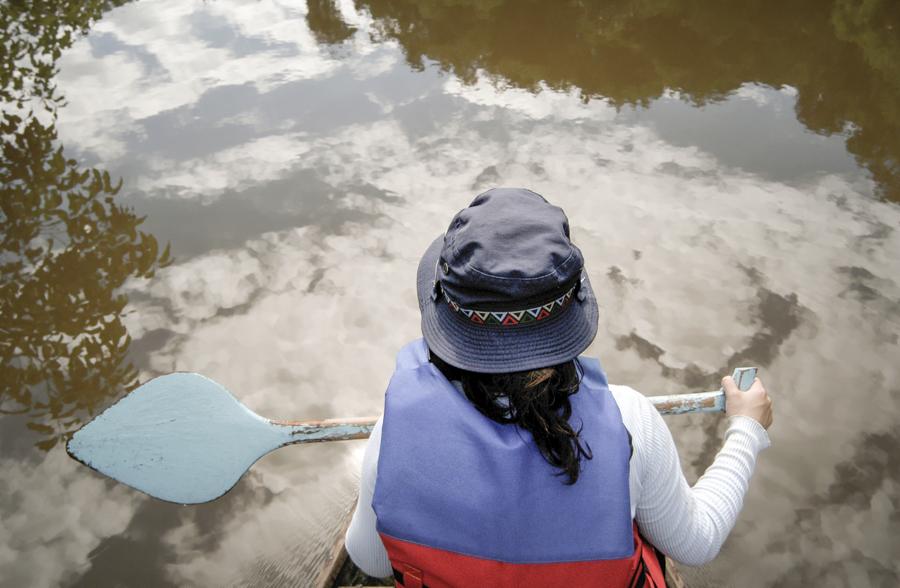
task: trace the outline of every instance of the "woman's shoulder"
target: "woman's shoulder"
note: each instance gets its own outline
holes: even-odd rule
[[[654,418],[655,408],[648,397],[627,385],[612,385],[608,387],[619,409],[623,422],[636,444],[640,443],[641,438],[652,432],[661,420]]]
[[[649,409],[654,409],[648,398],[638,391],[627,385],[623,385],[609,384],[608,387],[615,401],[621,410],[626,409],[630,411],[643,412]]]

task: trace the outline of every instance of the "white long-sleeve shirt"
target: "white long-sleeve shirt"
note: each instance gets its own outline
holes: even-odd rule
[[[714,558],[733,527],[740,511],[759,452],[771,444],[765,429],[752,418],[740,416],[730,417],[722,448],[704,474],[691,488],[685,480],[672,436],[662,417],[646,397],[629,387],[610,385],[610,390],[620,410],[624,425],[632,436],[633,452],[630,462],[629,483],[632,518],[636,519],[642,535],[665,554],[678,562],[690,565],[702,565]],[[379,419],[367,444],[363,460],[358,503],[345,539],[347,553],[360,569],[371,576],[380,577],[392,576],[392,571],[386,551],[376,530],[376,517],[371,505],[374,495],[381,436],[381,419]]]

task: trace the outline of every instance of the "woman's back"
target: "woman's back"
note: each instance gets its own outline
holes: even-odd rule
[[[632,520],[628,495],[629,440],[598,363],[587,362],[580,392],[573,396],[573,419],[580,424],[582,441],[604,450],[604,459],[583,462],[580,482],[569,486],[535,448],[530,434],[519,427],[501,424],[483,416],[432,364],[425,362],[414,369],[395,372],[386,396],[374,506],[383,540],[385,535],[479,558],[514,563],[533,563],[621,558],[632,555]],[[401,354],[415,352],[409,348],[425,348],[420,339],[403,350]]]
[[[737,518],[759,451],[768,446],[768,438],[763,427],[747,417],[734,417],[726,433],[726,441],[706,476],[691,489],[682,474],[675,446],[665,422],[647,398],[629,387],[610,385],[609,390],[633,445],[629,464],[628,487],[630,517],[636,520],[645,538],[664,553],[677,561],[698,566],[714,558]],[[377,488],[378,468],[382,438],[382,422],[380,419],[367,446],[363,461],[358,505],[346,538],[347,549],[355,563],[369,575],[380,577],[390,576],[392,572],[386,550],[376,528],[377,518],[371,506]],[[458,494],[461,500],[473,501],[477,498],[461,489]],[[557,538],[545,532],[545,544],[552,545]],[[590,484],[583,480],[576,483],[587,488]],[[603,496],[599,489],[595,489],[599,501]],[[457,381],[455,391],[462,394]],[[547,463],[544,471],[552,471]]]

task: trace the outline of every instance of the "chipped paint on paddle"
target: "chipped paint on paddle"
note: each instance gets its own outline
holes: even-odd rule
[[[651,397],[650,399],[659,412],[665,415],[674,415],[690,413],[715,412],[724,412],[724,394],[720,391],[707,392]]]
[[[66,447],[70,455],[88,467],[154,497],[175,503],[190,504],[212,501],[229,491],[259,458],[280,447],[291,444],[367,438],[378,417],[297,422],[268,420],[258,415],[242,404],[222,386],[202,375],[191,373],[175,373],[153,379],[139,387],[103,412],[73,435]],[[677,414],[724,411],[724,393],[720,390],[715,392],[651,397],[651,401],[662,414]],[[733,376],[740,389],[748,390],[756,375],[756,368],[737,368]]]
[[[289,428],[292,439],[291,443],[304,443],[328,441],[361,439],[368,438],[378,417],[364,417],[362,418],[340,419],[329,419],[317,421],[305,421],[301,422],[289,421],[270,421],[272,424]]]
[[[725,412],[725,399],[723,390],[718,391],[651,397],[650,399],[659,412],[665,415],[672,415],[692,413]],[[746,391],[752,386],[757,374],[757,367],[741,367],[734,370],[732,376],[739,390]]]

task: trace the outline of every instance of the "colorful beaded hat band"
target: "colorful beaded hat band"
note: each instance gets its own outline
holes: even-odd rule
[[[568,291],[556,298],[546,303],[530,308],[512,311],[484,311],[464,308],[448,296],[445,291],[441,291],[450,308],[468,321],[479,325],[502,326],[506,327],[532,323],[545,320],[560,313],[563,309],[567,307],[574,297],[580,283],[576,283]]]

